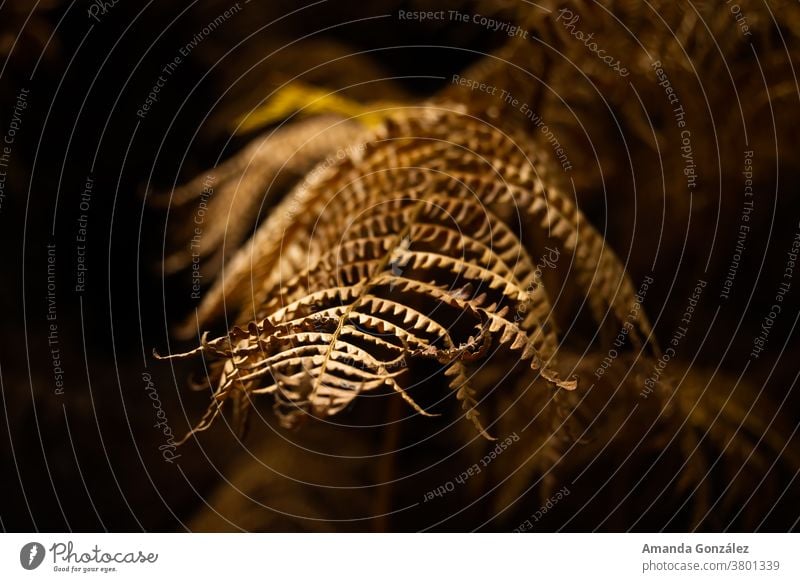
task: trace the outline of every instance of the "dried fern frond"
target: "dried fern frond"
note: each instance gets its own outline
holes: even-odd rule
[[[210,358],[213,402],[197,430],[204,430],[230,405],[235,428],[243,427],[258,395],[269,395],[280,420],[291,427],[310,414],[326,418],[349,409],[370,421],[378,414],[366,397],[385,392],[417,414],[428,415],[445,409],[422,392],[447,383],[473,424],[461,423],[457,446],[471,440],[466,456],[491,445],[473,436],[520,434],[520,441],[470,485],[490,518],[513,528],[522,500],[546,496],[563,483],[589,483],[571,496],[576,515],[594,503],[600,527],[634,527],[655,506],[659,521],[700,524],[742,513],[755,491],[748,489],[748,473],[762,475],[766,488],[790,483],[800,463],[770,419],[773,408],[745,381],[731,394],[732,377],[708,378],[675,360],[652,397],[642,398],[640,389],[658,351],[624,268],[673,278],[673,265],[656,264],[639,247],[624,266],[578,208],[609,227],[609,235],[634,248],[642,242],[639,225],[661,221],[668,232],[719,198],[721,211],[738,213],[739,204],[726,204],[737,189],[715,187],[720,177],[739,179],[742,123],[765,168],[771,165],[775,137],[794,139],[794,70],[800,15],[797,2],[775,2],[784,14],[775,18],[761,1],[741,0],[753,34],[745,39],[728,12],[710,3],[629,0],[542,2],[551,12],[523,3],[457,2],[453,5],[516,22],[531,35],[511,40],[461,73],[461,77],[503,89],[545,121],[573,162],[568,175],[548,160],[554,150],[545,133],[513,102],[451,82],[431,100],[414,107],[405,96],[369,94],[369,85],[353,78],[352,86],[367,91],[338,103],[311,86],[338,87],[332,78],[306,78],[260,110],[263,124],[277,122],[303,109],[329,115],[333,123],[355,123],[356,132],[333,137],[297,168],[298,185],[270,211],[253,238],[232,258],[203,300],[189,331],[196,333],[225,317],[229,332],[189,352]],[[290,166],[296,143],[288,137],[319,118],[287,124],[272,136],[272,149],[251,166],[261,184],[224,197],[236,212],[232,227],[250,229],[257,221],[237,197],[259,202],[275,168]],[[556,323],[584,321],[578,294],[601,339],[624,328],[635,353],[620,353],[602,379],[593,375],[607,351],[562,346],[586,330],[562,335]],[[688,197],[672,107],[652,67],[660,61],[691,125],[702,187]],[[592,33],[607,53],[621,56],[630,74],[619,77],[554,19],[561,7],[580,15],[580,29]],[[691,269],[691,257],[683,255],[709,233],[692,228],[692,239],[666,236],[652,247],[659,256],[680,256],[682,268]],[[276,480],[248,455],[238,467],[247,492],[257,499]],[[359,455],[380,439],[383,427],[365,433],[341,426],[336,443],[352,442]],[[252,90],[228,121],[239,116],[295,73],[278,76],[265,91]],[[538,268],[546,243],[563,253],[555,276]],[[223,173],[235,185],[253,155],[246,152]],[[223,507],[239,494],[226,483],[216,497]],[[240,240],[210,236],[205,256],[214,257],[223,241]],[[388,115],[373,100],[409,103]],[[250,498],[230,511],[253,520]],[[324,442],[335,426],[304,430]],[[260,452],[270,458],[281,445],[270,441]],[[460,516],[464,504],[453,498],[447,511]],[[772,132],[773,107],[781,107],[781,124]],[[785,164],[796,158],[791,148],[779,149]],[[313,507],[318,491],[297,493]],[[352,495],[354,508],[366,505],[360,490]],[[434,367],[438,382],[418,383]],[[318,504],[312,512],[324,519],[333,515]],[[298,466],[316,461],[286,453]],[[348,115],[378,121],[365,128]],[[444,437],[425,449],[452,444]],[[644,239],[661,233],[645,227]],[[347,483],[363,486],[362,476]]]
[[[593,374],[603,359],[598,355],[582,356],[562,351],[560,360],[570,364],[582,385],[592,384],[591,389],[547,394],[538,389],[534,379],[520,371],[509,386],[495,397],[498,432],[519,435],[521,440],[491,464],[488,481],[493,487],[474,492],[491,502],[490,517],[503,521],[527,499],[537,505],[566,483],[579,500],[575,512],[595,502],[601,519],[614,519],[613,529],[632,528],[648,512],[660,508],[659,527],[666,527],[665,520],[677,528],[712,530],[735,527],[755,528],[764,517],[756,494],[777,498],[800,466],[791,418],[756,385],[718,371],[689,368],[678,361],[647,398],[642,397],[642,379],[652,372],[653,361],[622,357],[614,361],[599,381]],[[534,418],[540,430],[530,430]]]
[[[279,127],[252,141],[236,156],[166,195],[156,195],[151,203],[172,208],[183,226],[174,233],[176,238],[183,242],[180,248],[164,259],[164,267],[168,274],[188,267],[196,256],[203,261],[204,267],[214,273],[218,270],[224,257],[234,253],[252,231],[269,195],[283,189],[311,170],[313,166],[332,152],[342,143],[355,144],[365,128],[358,122],[331,115],[321,115]]]
[[[469,382],[469,361],[484,361],[491,347],[502,346],[514,352],[556,388],[574,389],[575,381],[562,379],[554,366],[558,343],[553,306],[535,264],[544,249],[523,247],[524,231],[537,230],[556,242],[569,258],[571,275],[584,292],[597,323],[622,324],[634,311],[634,290],[621,264],[567,194],[546,187],[547,169],[527,146],[524,136],[510,136],[456,107],[431,106],[410,107],[394,115],[357,150],[303,183],[276,208],[244,249],[235,256],[222,281],[206,298],[199,311],[201,323],[214,316],[225,302],[241,310],[236,327],[227,335],[204,343],[196,350],[216,359],[214,404],[196,430],[205,430],[218,415],[222,404],[232,398],[236,411],[248,406],[252,394],[273,394],[280,417],[289,425],[307,413],[323,417],[338,413],[360,394],[386,387],[399,393],[418,413],[427,413],[408,395],[409,366],[421,358],[439,361],[468,418],[485,434]],[[639,344],[651,334],[646,318],[640,316],[631,329],[630,338]]]

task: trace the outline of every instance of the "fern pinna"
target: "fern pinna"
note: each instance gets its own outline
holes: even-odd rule
[[[210,340],[205,335],[199,348],[177,357],[201,353],[212,359],[213,403],[195,431],[206,430],[231,400],[235,425],[243,430],[254,395],[270,394],[282,423],[292,426],[307,413],[322,417],[338,414],[360,394],[381,389],[396,391],[418,414],[429,415],[410,395],[415,361],[435,360],[467,417],[481,433],[490,438],[481,421],[471,372],[502,348],[525,360],[554,389],[575,390],[577,381],[555,370],[559,338],[551,296],[536,265],[544,249],[526,243],[528,230],[538,230],[560,246],[598,324],[619,325],[631,313],[635,294],[623,267],[599,233],[581,215],[569,194],[548,186],[546,163],[537,157],[523,135],[509,135],[456,105],[443,103],[403,108],[393,112],[378,129],[359,137],[360,145],[297,186],[268,216],[249,243],[233,259],[223,279],[210,291],[199,311],[202,325],[233,301],[240,314],[229,334]],[[637,343],[649,335],[648,322],[640,315],[630,337]]]

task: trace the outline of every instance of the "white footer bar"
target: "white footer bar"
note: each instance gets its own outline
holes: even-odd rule
[[[501,580],[545,580],[564,581],[584,579],[645,580],[768,580],[800,580],[800,537],[793,534],[353,534],[5,534],[0,537],[0,580],[141,580],[151,577],[158,580],[227,581],[250,579],[289,581],[318,579],[325,582],[392,581],[427,580],[438,574],[453,582]]]

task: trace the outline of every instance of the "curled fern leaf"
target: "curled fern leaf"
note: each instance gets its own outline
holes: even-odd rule
[[[573,390],[577,382],[559,374],[556,359],[559,342],[554,308],[534,258],[545,251],[523,242],[529,229],[539,230],[571,254],[576,282],[582,286],[598,324],[609,317],[620,322],[630,313],[635,294],[622,266],[565,193],[545,188],[546,168],[520,137],[513,138],[455,106],[425,106],[403,109],[367,138],[364,147],[301,183],[270,215],[251,240],[234,258],[224,277],[210,293],[199,310],[201,324],[213,319],[227,303],[240,311],[237,326],[227,335],[205,342],[196,350],[214,359],[214,401],[196,431],[209,427],[225,402],[232,399],[238,418],[245,419],[252,395],[271,394],[283,424],[292,425],[309,413],[322,418],[342,412],[358,395],[377,390],[394,390],[419,414],[432,414],[411,397],[416,361],[434,361],[462,406],[466,418],[485,436],[489,436],[477,410],[480,388],[471,386],[472,369],[501,349],[516,355],[555,389]],[[637,321],[641,338],[650,332],[644,318]]]

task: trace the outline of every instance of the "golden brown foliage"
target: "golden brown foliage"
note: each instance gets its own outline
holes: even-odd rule
[[[772,410],[747,381],[732,393],[723,378],[675,365],[648,399],[641,396],[642,384],[660,354],[627,272],[607,241],[580,210],[602,195],[613,203],[607,217],[612,236],[624,233],[641,217],[648,237],[667,203],[673,225],[696,216],[704,220],[717,202],[713,187],[738,171],[742,125],[767,166],[778,153],[770,141],[795,131],[792,122],[770,129],[774,106],[785,105],[796,85],[786,54],[797,55],[800,11],[795,3],[778,3],[786,15],[780,19],[756,2],[741,2],[754,35],[748,48],[727,13],[711,3],[655,2],[577,2],[543,4],[578,12],[611,54],[628,55],[629,77],[617,76],[545,12],[519,3],[479,3],[530,30],[532,39],[513,39],[460,74],[471,80],[502,88],[545,118],[575,167],[567,177],[555,161],[551,146],[519,108],[493,96],[452,84],[428,101],[391,108],[379,129],[368,129],[358,117],[315,117],[269,132],[227,165],[216,205],[235,208],[234,240],[257,221],[241,208],[256,208],[275,173],[301,151],[298,173],[308,172],[269,213],[205,296],[187,331],[197,335],[224,316],[230,333],[208,340],[191,353],[210,358],[213,402],[197,430],[206,430],[230,400],[236,427],[243,428],[254,395],[270,394],[280,420],[291,427],[309,414],[324,418],[367,404],[370,393],[394,392],[422,416],[448,409],[422,393],[446,384],[458,399],[463,414],[483,435],[501,437],[527,429],[523,444],[492,467],[493,477],[470,485],[491,497],[493,512],[501,513],[532,489],[543,498],[567,477],[597,470],[603,459],[622,464],[630,458],[670,458],[677,493],[691,493],[692,524],[707,523],[715,494],[729,509],[749,494],[742,481],[751,467],[767,476],[777,462],[795,470],[800,461],[786,452],[781,430],[753,410]],[[653,72],[653,62],[663,65],[692,125],[697,165],[704,168],[701,191],[685,197],[685,177],[670,104]],[[610,338],[625,328],[625,352],[601,381],[592,380]],[[684,252],[686,239],[653,241],[670,257]],[[726,484],[708,478],[719,459],[732,475]],[[632,253],[633,273],[649,269],[649,255]],[[216,252],[225,229],[219,223],[205,253]],[[252,169],[243,170],[263,143],[272,145]],[[291,138],[294,129],[312,128],[297,145]],[[461,437],[475,451],[474,431]],[[182,197],[198,190],[197,182],[180,191]],[[612,493],[613,504],[625,502],[626,494]],[[256,176],[237,186],[234,181],[250,172]],[[735,108],[727,84],[735,87]],[[708,237],[707,228],[691,236]]]
[[[205,319],[224,298],[249,296],[230,335],[204,342],[198,351],[222,360],[215,365],[215,401],[198,430],[207,428],[225,401],[232,398],[237,415],[245,413],[251,395],[269,393],[276,397],[276,410],[290,425],[299,414],[332,415],[344,409],[356,395],[386,386],[396,391],[420,413],[426,414],[400,385],[414,359],[431,358],[440,363],[467,416],[482,432],[467,364],[480,361],[499,346],[506,346],[556,387],[573,389],[576,382],[562,379],[554,369],[558,342],[553,304],[536,265],[546,250],[523,244],[524,230],[537,229],[571,260],[570,271],[586,297],[598,325],[611,318],[621,325],[632,311],[636,317],[630,336],[639,347],[650,328],[635,306],[634,291],[614,253],[581,215],[567,193],[545,187],[547,172],[521,136],[512,137],[454,107],[421,106],[396,114],[361,147],[288,195],[256,233],[252,244],[237,256],[221,285],[208,296],[200,312]]]

